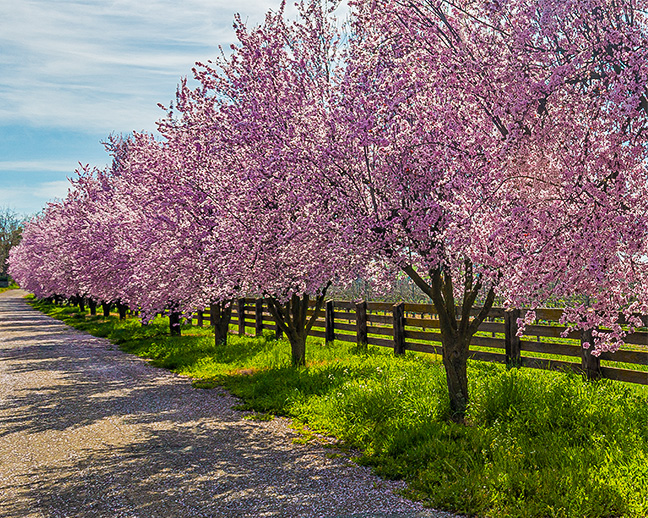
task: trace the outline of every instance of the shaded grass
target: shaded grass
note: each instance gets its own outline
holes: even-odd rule
[[[159,318],[144,328],[136,320],[81,316],[77,309],[34,303],[36,307],[81,329],[113,340],[124,350],[152,360],[153,364],[196,378],[195,387],[207,388],[222,384],[243,400],[243,408],[254,410],[253,419],[267,419],[274,415],[286,415],[313,430],[336,437],[340,446],[362,451],[357,462],[371,466],[383,477],[408,480],[408,495],[436,508],[482,516],[559,517],[648,516],[648,391],[644,387],[604,380],[594,383],[584,383],[579,376],[531,369],[510,369],[494,364],[471,361],[469,371],[471,399],[467,427],[446,420],[449,410],[443,367],[434,357],[410,353],[398,358],[382,347],[357,348],[346,341],[324,346],[321,339],[309,339],[307,367],[291,367],[289,343],[267,336],[256,338],[231,336],[227,347],[213,345],[213,335],[206,329],[184,326],[182,338],[168,337],[168,320]]]

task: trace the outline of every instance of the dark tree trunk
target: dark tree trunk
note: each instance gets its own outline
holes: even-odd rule
[[[467,361],[469,353],[469,347],[470,337],[460,336],[450,330],[441,330],[442,340],[443,360],[446,376],[450,405],[451,419],[458,421],[463,421],[467,408],[469,397],[468,389],[467,366]]]
[[[85,312],[85,298],[81,296],[77,296],[77,301],[79,308],[79,309],[81,312]]]
[[[118,301],[116,304],[120,320],[124,320],[126,317],[126,312],[128,308],[126,305]]]
[[[106,302],[102,302],[102,306],[103,314],[104,317],[108,317],[110,316],[110,312],[111,304]]]
[[[599,357],[592,354],[594,347],[594,340],[593,329],[590,329],[581,331],[581,353],[583,374],[584,374],[587,380],[592,381],[600,379],[602,377],[600,361]],[[590,346],[586,349],[583,345],[586,341]]]
[[[215,345],[226,345],[229,331],[229,326],[231,319],[233,301],[221,301],[210,305],[210,325],[213,327],[215,336]]]
[[[275,320],[276,324],[286,335],[291,345],[292,366],[305,366],[306,340],[308,334],[321,312],[324,304],[324,298],[330,282],[316,298],[316,304],[315,309],[312,315],[308,318],[309,295],[305,294],[301,298],[294,294],[284,305],[280,303],[273,297],[267,297],[266,300],[269,310]]]
[[[469,354],[469,347],[471,339],[492,308],[495,296],[494,285],[489,289],[483,306],[475,316],[471,316],[471,311],[482,288],[481,279],[474,283],[472,263],[466,259],[464,263],[463,280],[463,299],[460,307],[455,306],[453,282],[450,272],[442,268],[431,270],[429,283],[420,277],[413,267],[407,265],[404,270],[417,286],[432,299],[439,319],[442,347],[442,358],[446,374],[450,405],[451,419],[463,423],[469,399],[467,373],[467,361]]]
[[[181,336],[181,331],[180,322],[181,316],[180,312],[176,311],[170,311],[169,316],[170,336]]]
[[[292,365],[297,366],[305,366],[306,344],[307,335],[301,333],[297,333],[292,337],[288,337],[291,345],[291,355]]]
[[[90,315],[95,316],[96,316],[97,312],[97,304],[95,300],[90,298],[89,300],[88,298],[88,305],[90,309]]]

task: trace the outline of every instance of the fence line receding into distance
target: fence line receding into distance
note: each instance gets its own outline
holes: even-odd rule
[[[569,331],[565,337],[561,336],[567,327],[558,323],[563,310],[550,308],[536,310],[536,323],[526,326],[523,336],[518,337],[517,319],[524,314],[524,310],[506,310],[493,307],[471,342],[470,359],[494,362],[525,367],[581,373],[591,379],[604,378],[648,385],[648,331],[638,331],[626,336],[624,347],[615,353],[603,353],[598,357],[592,355],[590,349],[582,348],[582,341],[588,341],[588,336],[578,331]],[[331,300],[326,303],[325,310],[315,323],[309,335],[329,341],[336,340],[393,348],[395,355],[410,351],[441,355],[440,325],[432,304],[369,302],[355,302]],[[257,337],[268,329],[280,334],[274,321],[262,299],[238,299],[232,310],[232,322],[240,335],[245,335],[250,327]],[[198,325],[209,323],[209,309],[194,315]]]

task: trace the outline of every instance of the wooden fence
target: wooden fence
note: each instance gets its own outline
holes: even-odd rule
[[[592,356],[591,350],[582,348],[582,342],[591,340],[591,335],[571,330],[564,339],[561,335],[567,327],[557,323],[562,315],[562,309],[536,309],[536,322],[525,327],[524,336],[518,337],[517,319],[524,314],[524,310],[506,310],[494,307],[471,341],[470,359],[495,362],[525,367],[582,373],[591,379],[604,378],[648,385],[648,331],[633,332],[626,337],[624,347],[615,353],[603,353],[598,357]],[[395,355],[411,351],[441,355],[439,320],[430,304],[332,301],[326,303],[325,309],[309,334],[327,341],[338,340],[393,348]],[[274,330],[279,337],[280,332],[262,299],[238,299],[232,310],[232,323],[237,329],[239,335],[250,334],[258,336],[265,330]],[[209,309],[194,315],[198,325],[206,325],[209,321]]]

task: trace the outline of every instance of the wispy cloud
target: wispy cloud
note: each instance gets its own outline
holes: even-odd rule
[[[34,197],[46,200],[61,199],[66,196],[71,185],[68,181],[52,181],[50,182],[46,182],[39,184],[33,189],[32,193]]]
[[[278,6],[278,1],[256,0],[239,0],[234,7],[230,1],[192,0],[181,2],[169,0],[131,1],[25,0],[4,6],[2,30],[0,36],[0,123],[29,122],[33,124],[108,132],[155,128],[154,121],[163,116],[156,103],[167,103],[173,98],[179,78],[189,75],[194,62],[215,57],[220,44],[227,46],[234,38],[231,26],[235,9],[254,22],[260,21],[265,11]]]
[[[235,38],[232,23],[236,11],[250,24],[260,23],[268,10],[278,8],[281,0],[160,0],[20,0],[3,2],[0,41],[0,206],[9,206],[22,213],[34,213],[52,198],[65,196],[67,188],[66,176],[71,176],[80,161],[98,160],[92,165],[103,166],[109,159],[98,142],[112,132],[125,133],[135,130],[155,130],[155,121],[164,115],[156,103],[168,104],[173,98],[180,78],[190,75],[194,62],[216,58],[221,45],[226,51]],[[288,15],[294,14],[293,2],[288,0]]]
[[[62,172],[71,173],[78,167],[78,163],[72,163],[68,160],[14,160],[10,161],[0,161],[0,172],[40,172],[44,171],[57,172]]]
[[[47,202],[63,199],[67,194],[70,184],[66,181],[51,181],[39,183],[29,186],[23,185],[8,187],[0,187],[0,207],[7,207],[14,210],[20,214],[27,215],[31,215],[37,212],[41,208],[45,206]]]

